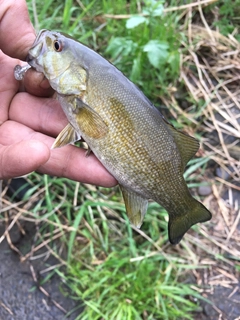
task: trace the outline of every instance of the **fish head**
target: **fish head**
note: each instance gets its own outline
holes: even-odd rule
[[[43,29],[38,34],[31,48],[28,53],[27,60],[28,64],[37,71],[43,73],[50,83],[54,90],[61,94],[67,95],[74,94],[80,94],[85,85],[86,79],[86,71],[77,63],[76,54],[72,45],[71,39],[58,32],[55,32]]]

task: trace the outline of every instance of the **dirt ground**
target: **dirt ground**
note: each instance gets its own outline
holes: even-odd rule
[[[55,276],[40,288],[38,281],[40,277],[39,272],[49,266],[56,264],[56,260],[51,255],[45,262],[43,258],[21,262],[17,253],[10,248],[5,239],[0,245],[0,320],[60,320],[65,319],[65,313],[60,309],[62,308],[68,312],[76,307],[75,302],[61,293],[59,284],[59,278]],[[35,228],[33,224],[28,224],[25,226],[26,236],[22,238],[16,228],[12,229],[11,236],[17,248],[22,252],[27,252],[34,239]],[[75,319],[77,313],[74,313],[68,317],[69,320]],[[0,236],[4,231],[3,225],[0,225]],[[36,274],[37,281],[33,280]],[[47,275],[45,274],[42,278]]]

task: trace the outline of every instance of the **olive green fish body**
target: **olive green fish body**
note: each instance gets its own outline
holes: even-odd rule
[[[127,212],[133,224],[140,226],[146,211],[149,198],[161,204],[169,212],[169,236],[171,243],[178,243],[186,231],[195,223],[209,220],[212,216],[207,209],[190,195],[183,174],[186,164],[194,155],[198,149],[198,142],[193,138],[178,131],[165,120],[161,114],[137,87],[109,62],[92,50],[80,43],[59,33],[43,30],[39,34],[32,48],[29,52],[29,63],[48,78],[52,87],[57,91],[59,101],[70,123],[59,135],[53,147],[58,147],[74,141],[82,136],[97,157],[119,183],[123,194]]]

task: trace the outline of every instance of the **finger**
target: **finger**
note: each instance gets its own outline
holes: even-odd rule
[[[35,32],[33,27],[30,21],[26,4],[25,0],[17,0],[19,1],[11,0],[0,0],[0,48],[9,56],[23,60],[26,58],[28,51],[32,45],[35,39]]]
[[[26,174],[35,170],[48,160],[50,153],[49,148],[43,143],[39,141],[21,141],[9,146],[5,146],[1,145],[0,148],[0,179],[7,179],[20,176]]]
[[[61,177],[65,177],[70,179],[84,183],[92,184],[105,187],[111,187],[116,185],[117,183],[113,176],[108,172],[94,155],[92,152],[87,158],[86,155],[86,150],[70,145],[68,145],[61,148],[52,150],[51,155],[49,159],[46,163],[39,167],[38,171],[44,173]],[[53,138],[48,138],[50,139],[44,142],[50,145],[49,146],[53,144],[54,140]]]
[[[8,115],[10,103],[11,102],[13,97],[16,93],[18,91],[19,83],[14,78],[13,71],[14,67],[18,62],[18,60],[10,58],[4,54],[0,50],[0,95],[1,99],[0,120],[0,124],[1,124],[8,119]]]
[[[33,95],[41,97],[49,97],[53,95],[54,91],[45,77],[43,73],[38,72],[32,69],[29,69],[26,73],[24,77],[24,87],[27,92]]]
[[[41,164],[38,169],[39,172],[46,173],[51,175],[65,177],[74,180],[106,187],[110,187],[116,185],[116,180],[111,175],[103,166],[93,154],[86,158],[86,150],[70,145],[69,145],[62,148],[51,150],[50,156],[47,162]],[[50,149],[54,141],[54,138],[45,135],[34,131],[31,129],[21,124],[11,121],[6,121],[0,128],[0,143],[5,145],[18,144],[20,139],[28,142],[32,140],[36,141],[36,140],[43,144]],[[30,163],[32,155],[27,153]]]
[[[10,107],[9,114],[9,118],[14,121],[19,122],[34,130],[56,137],[57,134],[66,126],[68,122],[64,113],[59,103],[56,99],[50,98],[40,98],[27,94],[29,93],[21,92],[16,95],[13,99]]]

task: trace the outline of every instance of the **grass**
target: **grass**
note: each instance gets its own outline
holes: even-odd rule
[[[240,252],[239,242],[240,236],[236,226],[240,216],[238,203],[233,198],[233,190],[240,190],[235,181],[239,182],[238,144],[240,128],[233,109],[233,105],[239,106],[237,83],[239,79],[235,62],[239,60],[239,45],[234,37],[238,28],[237,1],[235,10],[230,10],[229,1],[205,2],[206,7],[190,1],[158,1],[148,0],[144,2],[132,1],[73,1],[47,0],[43,6],[41,1],[28,1],[31,18],[37,29],[47,28],[66,32],[93,48],[111,61],[142,89],[145,94],[156,104],[174,125],[197,137],[201,142],[201,149],[196,158],[190,161],[184,176],[192,192],[198,199],[197,188],[202,184],[212,185],[212,193],[204,199],[204,203],[214,213],[212,222],[193,227],[178,246],[169,246],[167,239],[167,214],[159,205],[151,202],[141,231],[130,226],[125,215],[125,209],[118,188],[106,189],[58,178],[33,173],[27,177],[28,189],[23,200],[17,202],[14,209],[11,199],[3,196],[3,208],[0,219],[9,222],[9,227],[0,240],[6,237],[13,249],[17,251],[7,233],[15,222],[20,226],[23,221],[30,221],[37,224],[36,241],[30,252],[21,255],[22,261],[36,254],[41,247],[58,258],[59,263],[49,271],[43,270],[49,280],[53,273],[58,273],[62,283],[67,284],[71,297],[77,301],[78,319],[195,319],[195,312],[201,311],[200,303],[216,285],[234,286],[238,283],[240,264],[238,257]],[[232,180],[226,181],[213,174],[217,165],[230,173]],[[222,193],[227,190],[229,194],[228,200],[222,200]],[[226,136],[233,136],[233,141],[227,143]],[[2,192],[6,194],[7,186]]]
[[[240,1],[238,0],[237,0],[233,2],[230,0],[226,0],[224,1],[219,1],[219,4],[218,9],[216,13],[217,15],[214,20],[213,25],[219,29],[220,33],[224,35],[224,36],[228,36],[230,34],[234,34],[234,35],[239,42],[240,38],[239,33],[237,31],[240,25],[240,9],[239,11]]]
[[[196,307],[195,303],[185,298],[184,295],[191,295],[196,297],[196,293],[187,284],[177,284],[177,279],[173,279],[172,267],[165,260],[161,255],[156,255],[152,258],[145,258],[139,261],[131,261],[127,248],[118,252],[113,252],[109,254],[105,261],[95,267],[94,271],[83,267],[81,263],[74,264],[71,273],[71,277],[66,279],[72,281],[72,287],[77,295],[81,300],[84,307],[84,313],[79,316],[79,319],[98,319],[102,317],[109,319],[180,319],[179,318],[191,319],[191,315],[187,315]],[[81,270],[81,278],[79,278],[79,270]]]

